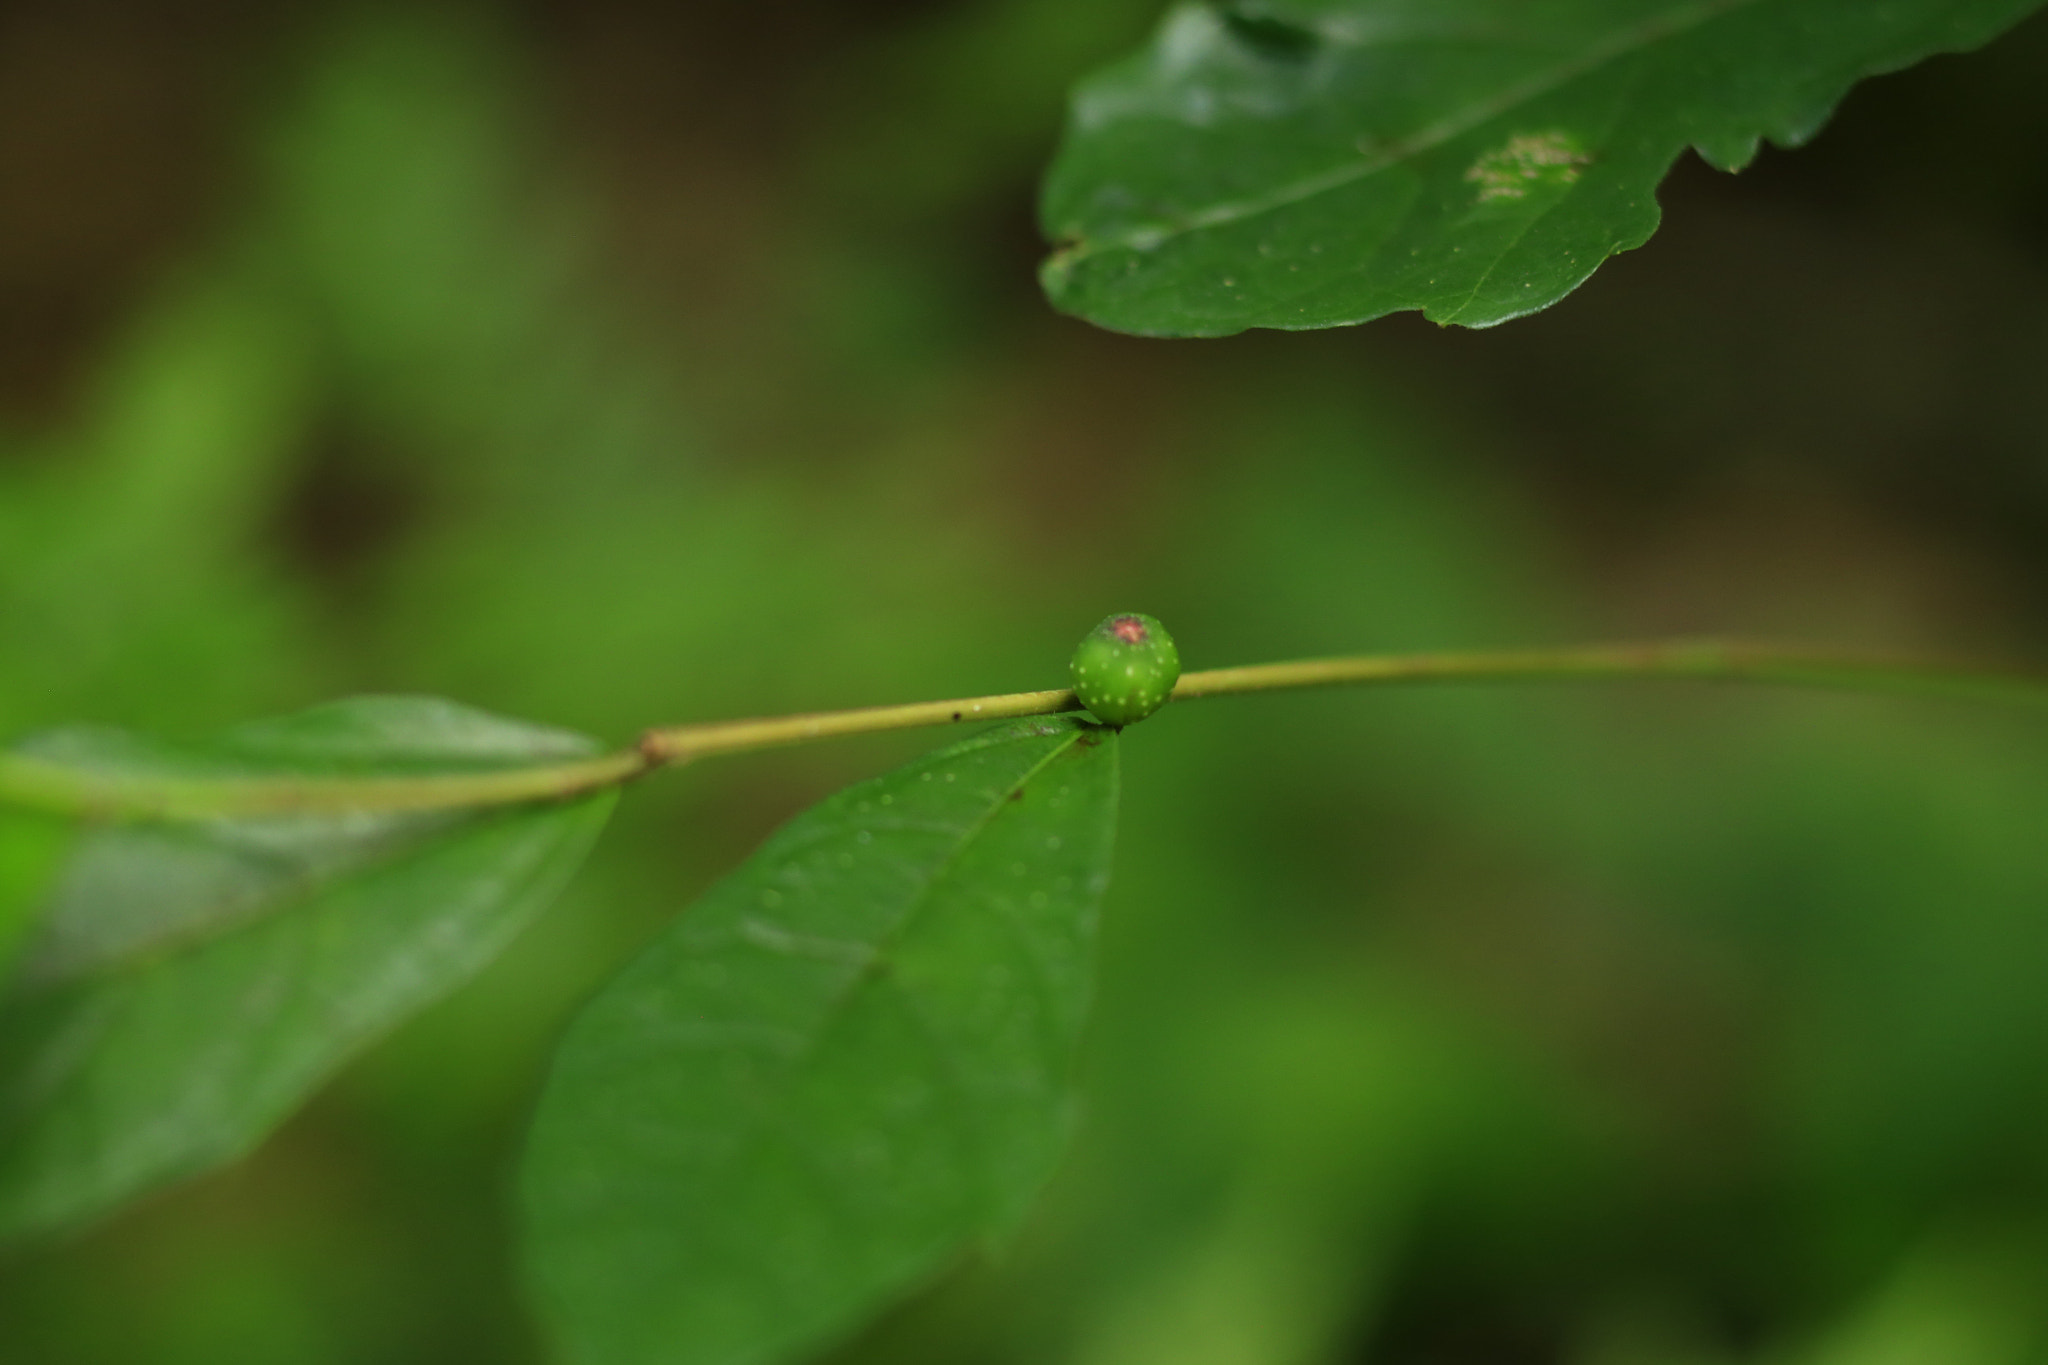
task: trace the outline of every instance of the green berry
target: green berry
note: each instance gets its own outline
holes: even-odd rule
[[[1154,617],[1136,613],[1122,613],[1108,617],[1076,648],[1071,665],[1073,688],[1080,701],[1101,721],[1119,728],[1146,718],[1164,704],[1180,674],[1179,656],[1172,638]]]

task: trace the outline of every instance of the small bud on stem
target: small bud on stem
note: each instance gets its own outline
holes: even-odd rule
[[[1099,720],[1119,728],[1146,718],[1165,703],[1181,673],[1178,653],[1171,637],[1155,618],[1137,613],[1123,613],[1107,617],[1076,649],[1071,666],[1073,689],[1081,701]]]

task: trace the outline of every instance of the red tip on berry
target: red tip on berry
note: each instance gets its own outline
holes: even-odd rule
[[[1119,728],[1147,717],[1167,701],[1179,675],[1179,657],[1170,635],[1158,620],[1140,613],[1122,613],[1106,618],[1078,644],[1069,666],[1075,695],[1100,722]]]

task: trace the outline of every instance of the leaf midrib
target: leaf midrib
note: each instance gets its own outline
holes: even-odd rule
[[[836,1028],[855,999],[876,980],[878,964],[888,961],[903,939],[913,930],[929,907],[934,892],[973,844],[1008,806],[1012,798],[1079,741],[1084,731],[1077,727],[1024,773],[1004,788],[998,797],[961,834],[950,850],[933,866],[893,927],[874,942],[871,963],[855,970],[827,1006],[804,1049],[787,1061],[784,1076],[796,1076],[806,1069],[829,1034]],[[959,1130],[967,1148],[975,1154],[978,1187],[987,1185],[980,1136],[963,1125]],[[747,1126],[757,1131],[768,1123],[768,1114],[757,1110]],[[948,1076],[948,1087],[957,1098],[961,1092],[957,1078]],[[933,1050],[944,1061],[943,1049]],[[920,1025],[927,1023],[918,1015]]]
[[[854,970],[823,1012],[808,1044],[786,1064],[792,1073],[808,1065],[824,1037],[838,1024],[851,1002],[877,974],[877,966],[888,961],[903,939],[912,931],[929,906],[934,890],[958,864],[966,851],[1007,807],[1013,797],[1079,740],[1084,731],[1077,727],[1035,764],[1001,791],[1001,795],[967,827],[916,890],[896,924],[874,941],[870,962]]]
[[[895,926],[874,941],[870,964],[856,969],[827,1005],[804,1046],[785,1061],[782,1071],[783,1083],[773,1087],[778,1092],[768,1104],[752,1110],[740,1133],[758,1133],[771,1128],[771,1116],[780,1106],[789,1078],[802,1074],[855,999],[876,979],[876,964],[883,963],[923,916],[935,889],[958,864],[965,852],[1009,805],[1013,796],[1074,746],[1086,732],[1077,726],[1020,776],[1005,786],[984,812],[962,830],[953,846],[937,861],[913,895]],[[985,1153],[979,1134],[963,1123],[957,1128],[977,1162],[977,1187],[987,1188]],[[804,1155],[801,1145],[782,1144],[790,1159],[799,1165],[816,1188],[829,1192],[830,1184]],[[845,1210],[828,1197],[822,1203],[842,1225],[849,1221]],[[949,1087],[956,1096],[961,1092],[956,1077],[949,1077]],[[964,1111],[964,1106],[948,1106],[953,1113]],[[934,1048],[935,1054],[944,1060],[944,1051]]]
[[[1047,267],[1058,273],[1093,255],[1116,250],[1148,251],[1190,234],[1256,217],[1343,187],[1417,158],[1477,127],[1613,61],[1689,32],[1759,0],[1697,0],[1692,4],[1620,31],[1581,54],[1509,87],[1500,94],[1444,118],[1380,152],[1250,198],[1211,205],[1171,223],[1134,226],[1096,238],[1083,237],[1054,253]]]

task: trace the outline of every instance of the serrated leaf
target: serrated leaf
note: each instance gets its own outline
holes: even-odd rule
[[[973,1241],[1011,1229],[1055,1164],[1070,1120],[1069,1072],[1090,989],[1096,907],[1108,877],[1117,787],[1114,733],[1069,718],[1010,725],[843,792],[789,823],[594,999],[563,1039],[532,1130],[523,1183],[531,1276],[567,1358],[578,1365],[749,1365],[782,1359],[844,1331]]]
[[[1555,304],[1613,254],[1643,244],[1658,226],[1657,183],[1688,145],[1725,170],[1746,165],[1762,137],[1790,147],[1812,137],[1855,81],[1941,53],[1976,47],[2039,6],[2037,0],[1246,0],[1236,4],[1181,3],[1169,13],[1148,50],[1081,83],[1042,201],[1043,230],[1060,246],[1041,273],[1053,304],[1106,327],[1141,334],[1215,336],[1255,327],[1298,329],[1351,324],[1412,308],[1441,323],[1487,326]]]
[[[610,811],[610,794],[482,813],[301,815],[119,824],[85,831],[77,841],[0,1011],[0,1237],[19,1237],[87,1220],[140,1192],[242,1155],[357,1049],[476,972],[552,898],[580,862]],[[482,771],[590,755],[593,741],[424,698],[362,698],[235,730],[209,746],[175,747],[106,731],[64,731],[20,746],[39,760],[101,774],[162,778],[402,776]]]

